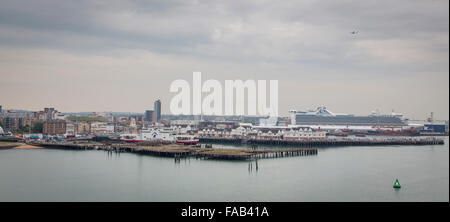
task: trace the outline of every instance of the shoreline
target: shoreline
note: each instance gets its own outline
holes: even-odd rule
[[[0,150],[12,149],[16,147],[24,144],[25,143],[15,142],[2,142],[4,141],[0,142]]]
[[[0,150],[13,149],[42,149],[42,147],[32,145],[20,142],[0,142]]]

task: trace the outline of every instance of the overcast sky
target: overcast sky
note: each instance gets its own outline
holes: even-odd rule
[[[192,71],[201,71],[203,79],[216,79],[222,81],[226,79],[279,79],[279,112],[286,116],[289,109],[305,109],[325,105],[332,111],[338,113],[368,114],[376,109],[388,114],[393,110],[414,119],[425,119],[433,110],[437,119],[449,119],[449,0],[343,1],[328,0],[312,1],[243,1],[239,0],[215,1],[164,0],[156,1],[72,1],[48,0],[42,1],[0,0],[0,104],[6,109],[38,110],[51,106],[63,112],[90,111],[120,111],[143,112],[147,109],[153,109],[153,101],[160,98],[162,102],[162,113],[169,113],[169,101],[175,95],[169,92],[170,83],[177,78],[192,81]],[[349,33],[356,30],[357,36]]]

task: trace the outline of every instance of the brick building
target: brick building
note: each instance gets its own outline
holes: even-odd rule
[[[66,121],[62,120],[51,120],[49,121],[45,121],[43,125],[43,134],[50,135],[61,135],[66,133]]]

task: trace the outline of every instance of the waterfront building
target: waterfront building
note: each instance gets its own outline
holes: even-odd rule
[[[198,137],[217,138],[223,138],[244,139],[267,140],[282,140],[287,141],[310,140],[322,140],[326,138],[327,134],[325,131],[320,131],[314,130],[308,127],[272,127],[268,126],[266,127],[257,126],[253,127],[248,127],[238,126],[240,127],[230,130],[232,131],[209,129],[205,129],[198,131]]]
[[[325,139],[326,137],[326,132],[324,131],[314,131],[310,128],[301,128],[297,130],[292,130],[282,131],[281,134],[283,135],[283,139],[288,141],[292,141],[306,139]]]
[[[43,139],[43,134],[41,133],[24,133],[23,135],[22,133],[22,138],[28,140],[39,140]]]
[[[159,121],[161,118],[161,102],[159,99],[154,102],[154,111],[153,116],[154,114],[153,121],[154,122],[159,122]]]
[[[62,120],[48,120],[44,122],[43,127],[43,134],[48,135],[62,135],[66,133],[66,121]]]
[[[445,123],[427,123],[420,127],[420,134],[423,135],[448,135],[449,129],[448,121]]]
[[[91,130],[91,127],[89,123],[87,122],[78,122],[76,125],[76,133],[78,134],[85,135],[90,134]]]
[[[115,132],[115,128],[114,124],[112,124],[104,122],[94,122],[92,123],[91,124],[91,133],[98,135],[102,135],[114,133]]]
[[[72,137],[76,135],[76,128],[75,124],[71,122],[67,122],[66,125],[66,130],[65,135],[68,137],[72,136]]]

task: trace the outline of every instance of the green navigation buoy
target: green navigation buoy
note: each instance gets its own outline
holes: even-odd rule
[[[398,179],[396,179],[396,181],[393,186],[393,188],[401,188],[401,186],[399,182],[398,183]]]

